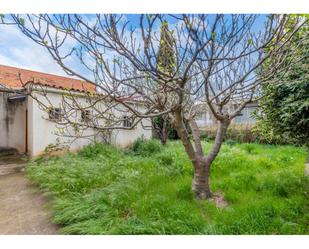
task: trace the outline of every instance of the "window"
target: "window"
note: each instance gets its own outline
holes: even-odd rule
[[[251,107],[249,108],[248,109],[248,122],[251,123],[255,123],[256,119],[254,115],[254,111],[255,112],[257,108],[255,107]]]
[[[49,116],[49,119],[55,121],[61,121],[61,109],[59,108],[52,108],[54,107],[50,108],[48,112]]]
[[[257,109],[253,107],[245,107],[240,114],[235,117],[235,122],[238,123],[254,123],[255,121],[255,117],[253,116],[253,112]]]
[[[132,118],[127,117],[129,116],[124,116],[123,119],[123,127],[129,128],[132,127],[133,122]]]
[[[82,110],[81,115],[81,120],[82,122],[86,122],[86,123],[90,121],[91,116],[90,115],[90,110]]]

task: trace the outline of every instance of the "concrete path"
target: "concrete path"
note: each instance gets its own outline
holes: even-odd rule
[[[14,154],[10,155],[1,155],[1,149],[0,151],[0,176],[8,174],[16,173],[22,171],[25,166],[26,166],[26,157],[22,155],[18,155]]]
[[[37,188],[30,184],[28,180],[24,177],[24,173],[20,172],[21,173],[16,173],[0,176],[0,234],[42,234],[46,235],[53,234],[57,234],[57,226],[51,223],[49,211],[45,209],[46,200],[39,192]]]

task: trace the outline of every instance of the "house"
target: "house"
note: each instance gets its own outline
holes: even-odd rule
[[[78,139],[71,141],[69,137],[59,136],[57,124],[53,120],[61,111],[61,101],[63,94],[69,91],[74,92],[77,97],[78,101],[82,103],[86,101],[83,93],[87,92],[96,93],[95,85],[76,79],[39,72],[32,71],[13,67],[0,65],[0,148],[14,148],[20,153],[25,153],[31,156],[36,156],[42,154],[47,147],[56,144],[70,144],[70,150],[77,150],[93,141],[102,141],[105,139],[99,134],[96,135],[93,128],[87,128],[86,135]],[[116,145],[122,147],[129,146],[137,138],[143,136],[150,139],[152,133],[151,129],[145,127],[151,127],[150,120],[145,119],[134,128],[125,130],[121,129],[113,131],[111,138],[111,142]],[[53,112],[49,113],[41,109],[38,101],[46,101],[43,94],[48,96]],[[23,85],[22,82],[28,82],[32,80],[35,86],[33,93],[34,98],[26,94],[27,88],[27,84]],[[79,113],[78,119],[85,119],[85,113]],[[129,119],[122,124],[128,126]],[[139,108],[143,108],[141,103]],[[44,93],[41,93],[44,88]]]
[[[245,107],[238,116],[237,116],[232,120],[232,124],[239,125],[250,125],[255,123],[255,116],[254,118],[253,113],[258,107],[258,103],[255,101],[252,102],[247,104]],[[196,120],[197,124],[200,128],[206,127],[210,127],[216,125],[216,122],[214,117],[213,119],[211,112],[207,110],[203,109],[199,112],[198,113]]]

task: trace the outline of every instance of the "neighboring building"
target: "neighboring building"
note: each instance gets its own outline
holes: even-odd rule
[[[245,108],[241,111],[241,114],[235,117],[232,121],[233,124],[246,125],[254,124],[256,120],[254,116],[253,117],[253,112],[257,109],[258,105],[256,101],[251,103],[247,104]],[[209,127],[215,125],[216,123],[215,119],[212,116],[211,112],[206,110],[207,111],[200,111],[197,116],[196,121],[199,127]]]
[[[258,107],[258,103],[257,102],[254,102],[247,104],[243,110],[242,110],[240,115],[239,115],[234,118],[234,123],[237,124],[254,124],[256,121],[255,117],[253,115],[254,111],[256,111]]]
[[[77,99],[81,102],[86,101],[82,93],[86,91],[95,93],[95,89],[94,85],[75,79],[43,73],[1,65],[0,66],[0,148],[15,148],[20,153],[25,153],[31,156],[36,156],[44,152],[45,148],[51,144],[68,142],[69,138],[59,136],[55,134],[58,129],[53,121],[49,120],[48,113],[42,110],[37,101],[27,95],[23,92],[27,86],[22,86],[21,80],[25,82],[35,79],[36,84],[43,87],[51,102],[55,110],[61,112],[60,104],[63,93],[67,92],[68,90],[76,92]],[[152,130],[144,127],[151,127],[151,120],[145,119],[133,129],[129,130],[124,130],[120,129],[113,132],[111,139],[112,143],[122,147],[128,146],[139,137],[151,138]],[[92,141],[87,138],[79,138],[70,145],[70,150],[78,150]],[[42,102],[46,101],[40,92],[39,86],[33,94]],[[98,135],[92,138],[97,141],[103,141],[102,136]],[[92,127],[85,132],[90,135],[94,133]],[[123,126],[127,126],[128,122],[123,122]],[[139,108],[143,108],[141,103]],[[81,118],[86,118],[79,114]]]

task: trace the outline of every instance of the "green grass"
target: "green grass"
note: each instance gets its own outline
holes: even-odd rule
[[[269,145],[226,143],[211,168],[211,186],[213,191],[222,191],[230,205],[226,208],[218,209],[212,202],[195,200],[190,190],[192,175],[192,167],[179,141],[169,142],[165,148],[158,146],[158,141],[149,141],[135,146],[133,151],[123,151],[107,145],[97,144],[85,148],[77,154],[69,153],[62,157],[53,157],[46,160],[41,158],[29,164],[27,171],[28,177],[42,188],[44,192],[52,195],[51,207],[54,222],[61,225],[61,232],[67,234],[309,234],[308,222],[309,216],[308,180],[304,175],[304,165],[306,158],[306,152],[304,148],[289,146],[273,146]],[[204,143],[205,152],[210,149],[210,143]]]

